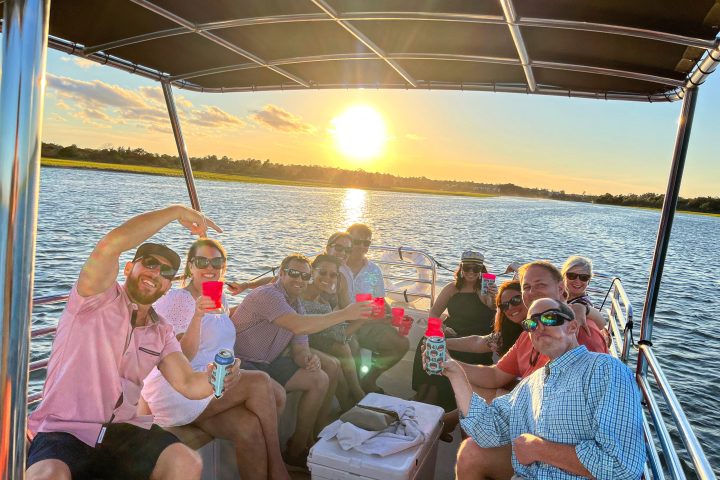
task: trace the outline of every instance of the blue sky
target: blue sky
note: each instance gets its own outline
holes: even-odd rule
[[[472,92],[343,90],[332,91],[199,94],[175,89],[189,153],[194,156],[210,155],[265,159],[280,163],[318,164],[412,176],[516,184],[529,187],[544,187],[578,193],[629,193],[664,192],[681,103],[655,104]],[[48,80],[43,137],[46,142],[93,147],[110,146],[139,147],[157,153],[176,153],[159,88],[154,82],[50,50],[47,63]],[[715,74],[701,87],[681,196],[720,195],[720,162],[715,138],[717,121],[714,117],[720,105],[720,74]],[[330,132],[332,120],[352,105],[368,105],[383,117],[389,138],[381,155],[363,160],[348,157],[336,149]]]

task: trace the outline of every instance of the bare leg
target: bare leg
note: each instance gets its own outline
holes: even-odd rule
[[[510,445],[494,448],[480,448],[470,437],[461,444],[458,454],[456,466],[456,480],[510,480],[514,473],[511,462],[511,455],[512,449]]]
[[[202,461],[198,453],[181,443],[174,443],[163,450],[158,459],[150,477],[151,480],[199,480],[202,472]]]
[[[320,408],[315,426],[315,432],[316,434],[332,421],[330,417],[333,397],[334,397],[338,383],[338,377],[341,376],[340,363],[338,359],[332,356],[312,348],[312,352],[319,356],[322,370],[327,374],[329,382],[327,391]]]
[[[350,407],[360,401],[366,394],[361,388],[354,357],[349,345],[347,344],[335,343],[329,352],[337,357],[340,362],[342,372],[348,392],[348,396],[351,402]]]
[[[278,390],[277,385],[266,373],[257,371],[243,371],[241,380],[219,399],[213,399],[205,410],[194,422],[205,431],[205,421],[231,411],[242,410],[231,414],[227,421],[214,421],[208,424],[208,428],[220,432],[221,438],[227,438],[235,442],[238,458],[238,468],[244,476],[245,468],[253,468],[249,465],[259,463],[258,458],[266,458],[265,467],[271,478],[288,478],[281,456],[278,433],[278,417],[277,408],[278,404],[284,405],[284,391]],[[258,437],[246,436],[242,430],[246,428],[245,420],[239,421],[237,416],[244,416],[245,411],[255,417],[260,426],[258,433],[262,435],[264,441],[262,457],[248,457],[247,452],[260,447],[256,445]],[[215,434],[206,430],[215,437]]]
[[[29,467],[26,472],[26,479],[31,480],[71,480],[71,473],[69,467],[62,461],[54,459],[46,459],[38,462]]]
[[[388,330],[388,334],[378,339],[375,346],[376,354],[373,366],[361,381],[361,385],[364,391],[370,392],[378,390],[377,379],[385,372],[401,360],[409,348],[409,342],[408,338],[401,336],[393,329],[392,331]]]
[[[232,441],[235,447],[238,471],[243,479],[253,480],[269,478],[268,469],[269,464],[266,444],[257,440],[264,434],[257,416],[242,407],[238,406],[194,422],[193,423],[214,437]],[[285,479],[290,478],[285,471]]]
[[[302,395],[298,407],[296,429],[288,443],[288,454],[293,457],[298,457],[311,445],[313,429],[316,422],[321,405],[328,390],[329,382],[328,376],[323,370],[311,371],[301,368],[292,376],[285,386],[286,391],[301,391]]]

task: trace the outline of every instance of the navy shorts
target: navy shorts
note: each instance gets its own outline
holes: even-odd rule
[[[265,372],[274,380],[284,387],[290,379],[300,368],[294,361],[292,358],[285,356],[280,356],[272,362],[268,364],[264,363],[247,361],[243,360],[241,363],[241,368],[247,370],[257,370]]]
[[[37,434],[30,445],[28,454],[27,467],[43,460],[53,459],[61,461],[69,467],[73,480],[99,478],[108,479],[149,479],[159,456],[166,447],[181,441],[175,436],[154,424],[149,430],[129,424],[122,423],[110,425],[103,439],[103,443],[95,448],[88,445],[67,432],[41,432]]]

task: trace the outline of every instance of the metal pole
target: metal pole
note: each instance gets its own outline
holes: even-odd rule
[[[172,128],[178,151],[188,192],[192,206],[196,211],[201,211],[200,205],[195,186],[192,168],[188,156],[172,92],[172,88],[169,82],[161,81],[162,88]]]
[[[4,5],[2,83],[0,90],[0,313],[0,480],[23,479],[25,467],[26,406],[34,264],[41,141],[41,123],[43,108],[49,10],[50,0],[5,0]]]
[[[676,209],[692,124],[697,97],[697,87],[688,89],[684,98],[680,115],[671,169],[667,189],[665,196],[656,240],[655,248],[641,320],[639,342],[651,344],[652,332],[657,299],[673,223],[674,215]],[[647,370],[647,363],[644,355],[638,355],[637,373],[645,377]]]

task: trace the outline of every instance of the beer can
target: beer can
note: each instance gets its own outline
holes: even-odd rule
[[[214,388],[214,396],[219,399],[222,396],[224,388],[224,381],[229,368],[235,362],[234,353],[232,350],[222,349],[215,354],[214,363],[215,367],[214,376],[214,380],[212,384]]]

